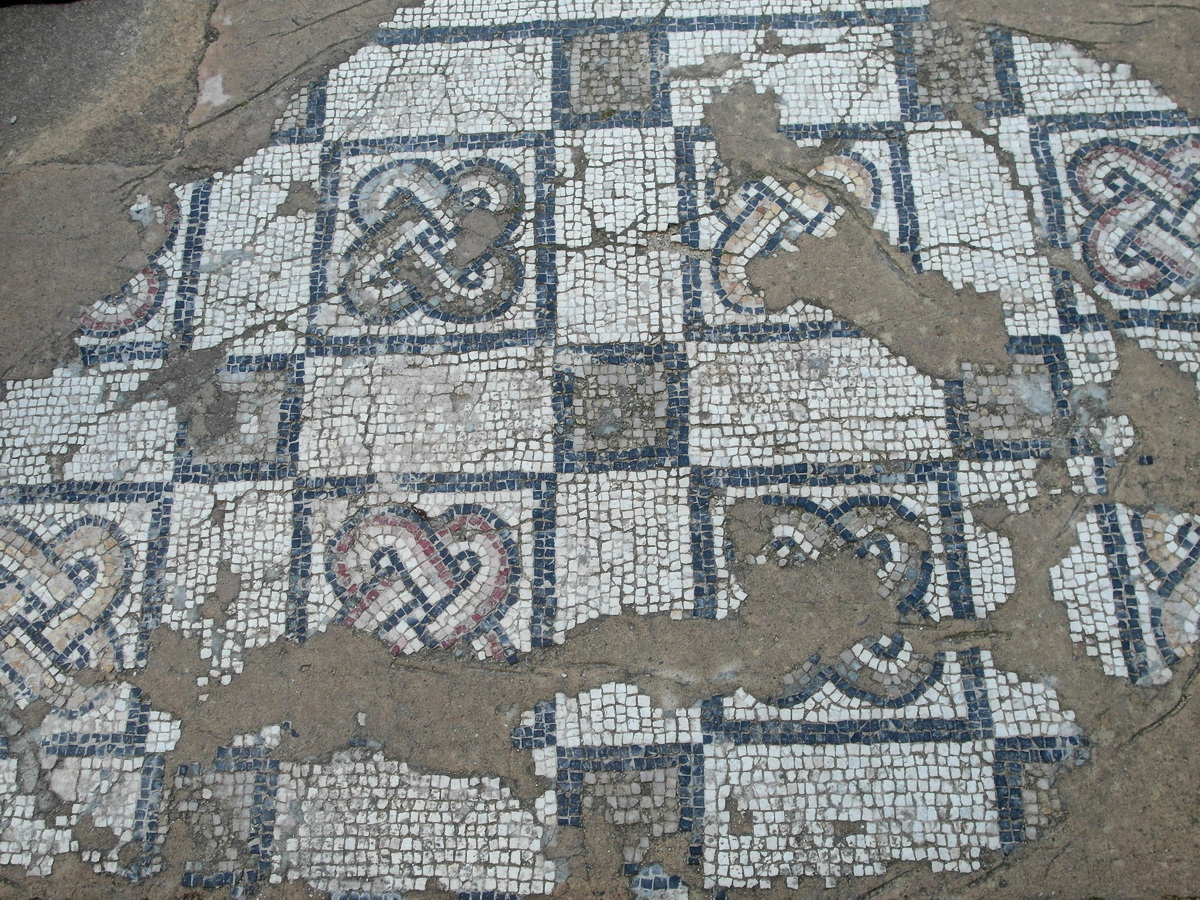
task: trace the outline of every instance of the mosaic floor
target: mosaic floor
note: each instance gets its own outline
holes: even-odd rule
[[[176,188],[174,202],[132,211],[170,235],[131,282],[87,311],[78,331],[81,364],[6,386],[0,406],[0,670],[6,690],[0,715],[0,864],[47,876],[63,853],[131,883],[162,873],[167,832],[187,828],[194,847],[176,884],[242,898],[293,881],[334,898],[386,900],[429,889],[478,900],[570,893],[574,873],[560,847],[589,823],[620,836],[617,872],[637,898],[724,897],[745,888],[834,886],[916,861],[936,872],[974,872],[1056,827],[1059,772],[1089,763],[1090,741],[1047,677],[1005,670],[986,642],[919,654],[905,629],[947,629],[991,616],[1019,590],[1012,540],[981,509],[1023,514],[1047,490],[1038,467],[1056,461],[1078,503],[1070,552],[1044,576],[1058,602],[1045,619],[1089,656],[1095,679],[1154,690],[1200,639],[1200,517],[1181,510],[1131,508],[1108,495],[1113,468],[1142,452],[1133,423],[1087,402],[1116,376],[1126,339],[1187,373],[1200,373],[1200,126],[1154,86],[1069,48],[993,29],[958,57],[952,86],[930,78],[952,55],[924,5],[908,0],[666,1],[433,0],[382,25],[373,42],[294,99],[265,147],[234,170]],[[199,717],[211,688],[237,686],[253,653],[343,627],[376,636],[395,658],[441,655],[493,671],[522,667],[606,616],[733,620],[751,603],[755,569],[804,572],[839,554],[867,561],[889,628],[797,660],[771,697],[738,686],[693,704],[664,705],[642,685],[618,678],[531,702],[491,754],[516,753],[542,793],[530,799],[501,776],[432,771],[353,734],[333,757],[296,761],[279,750],[297,731],[279,720],[228,739],[212,758],[180,759],[190,722],[162,710],[134,682],[165,631],[199,642],[209,670],[197,682]],[[864,224],[910,268],[1002,305],[1008,366],[965,365],[954,379],[928,374],[833,310],[800,295],[781,305],[758,277],[762,261],[833,245],[852,223]],[[787,179],[724,157],[714,107],[749,91],[778,108],[777,139],[808,166]],[[206,360],[206,416],[174,384],[183,358]],[[735,519],[750,509],[766,530],[750,549],[734,540]],[[112,831],[104,850],[80,842],[83,828]]]

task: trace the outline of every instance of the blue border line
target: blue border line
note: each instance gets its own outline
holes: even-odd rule
[[[894,63],[901,115],[902,119],[907,122],[936,122],[945,121],[946,117],[939,105],[923,103],[920,99],[920,90],[917,78],[916,50],[913,24],[909,22],[897,22],[892,29]]]
[[[952,611],[952,618],[960,620],[972,620],[977,618],[977,611],[973,601],[973,582],[966,541],[966,521],[957,478],[938,478],[938,497],[942,544],[944,550],[949,600]]]
[[[693,329],[687,336],[688,341],[712,344],[733,343],[793,343],[844,338],[859,338],[865,336],[858,328],[845,321],[837,320],[817,320],[808,322],[773,322],[702,326]]]
[[[617,772],[665,769],[678,769],[678,800],[680,808],[678,827],[681,832],[692,832],[698,822],[702,826],[704,814],[704,744],[679,743],[605,747],[558,748],[556,777],[557,823],[564,826],[582,827],[584,774],[595,772]]]
[[[146,757],[143,763],[139,795],[135,805],[133,834],[136,842],[140,843],[142,850],[140,858],[135,862],[122,868],[121,874],[136,883],[157,869],[159,856],[157,848],[160,831],[160,819],[164,804],[165,755],[155,754]]]
[[[1016,63],[1012,32],[992,28],[987,31],[993,64],[993,72],[1000,98],[999,102],[986,100],[976,104],[988,117],[995,118],[1025,114],[1025,105],[1018,68]]]
[[[910,255],[915,272],[919,274],[925,270],[919,253],[920,245],[920,227],[916,207],[912,173],[906,139],[889,141],[894,198],[898,220],[898,247],[901,251]]]
[[[535,317],[537,338],[552,341],[556,332],[557,319],[558,257],[555,247],[557,243],[555,195],[553,184],[557,171],[556,149],[552,140],[534,145],[534,206],[532,220],[534,233],[537,303]]]
[[[791,140],[802,141],[827,140],[865,141],[894,140],[905,140],[908,132],[908,127],[904,121],[891,121],[884,120],[876,122],[842,122],[798,124],[784,124],[779,127],[778,132]],[[711,134],[706,128],[702,130]]]
[[[1005,854],[1012,853],[1016,844],[1026,840],[1025,813],[1022,791],[1025,765],[1032,763],[1063,763],[1077,750],[1088,746],[1088,741],[1081,736],[1053,737],[1044,736],[1031,738],[998,738],[995,742],[993,771],[1000,824],[1001,849]]]
[[[269,146],[294,145],[319,142],[324,139],[328,82],[328,76],[312,82],[306,89],[307,97],[304,125],[272,132],[269,141]]]
[[[1100,313],[1083,314],[1079,312],[1075,293],[1076,287],[1074,279],[1069,271],[1051,266],[1050,272],[1061,331],[1065,335],[1080,333],[1091,333],[1109,330],[1110,325],[1106,317]]]
[[[1098,504],[1095,509],[1108,566],[1108,576],[1117,616],[1119,639],[1130,680],[1136,681],[1146,677],[1149,673],[1144,631],[1140,619],[1136,588],[1129,566],[1126,543],[1120,520],[1118,508],[1115,504]]]
[[[542,334],[537,329],[520,329],[510,331],[452,334],[413,335],[397,334],[383,336],[361,335],[329,337],[314,336],[309,339],[308,358],[340,357],[369,357],[412,354],[419,355],[432,352],[446,354],[465,354],[497,349],[536,346],[544,341]]]
[[[194,338],[194,326],[195,308],[201,271],[200,266],[204,248],[212,190],[215,183],[215,177],[211,177],[198,183],[194,189],[190,220],[185,230],[181,266],[181,275],[176,293],[177,297],[173,319],[175,340],[183,350],[190,349]]]

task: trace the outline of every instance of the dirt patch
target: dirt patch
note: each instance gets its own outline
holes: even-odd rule
[[[718,157],[730,170],[732,180],[758,177],[768,174],[774,175],[785,183],[799,179],[807,179],[807,173],[841,145],[839,141],[826,141],[817,146],[802,147],[779,132],[780,114],[778,94],[770,90],[758,91],[752,82],[739,82],[725,93],[716,95],[705,109],[703,124],[712,130]]]
[[[293,216],[302,211],[311,213],[317,211],[320,207],[320,197],[311,184],[301,181],[294,181],[291,186],[284,201],[276,210],[277,216]]]
[[[1180,370],[1175,363],[1163,361],[1128,338],[1118,337],[1120,366],[1111,386],[1109,407],[1112,413],[1129,417],[1139,441],[1130,454],[1123,458],[1111,479],[1113,499],[1140,508],[1167,508],[1200,511],[1200,419],[1196,377]]]
[[[148,170],[131,170],[110,166],[101,168],[58,165],[10,171],[0,177],[0,191],[6,199],[0,206],[0,262],[5,274],[0,291],[0,311],[6,326],[0,333],[0,375],[5,380],[48,376],[54,367],[78,360],[74,338],[82,310],[109,293],[116,293],[145,263],[145,252],[139,250],[141,232],[122,205],[129,196],[129,181],[147,177]]]
[[[755,259],[747,268],[753,284],[763,290],[768,310],[777,311],[800,301],[822,307],[875,338],[923,372],[943,378],[961,378],[963,362],[985,363],[1006,368],[1011,361],[1004,350],[1008,338],[998,296],[969,289],[957,290],[938,273],[914,274],[910,263],[886,243],[886,238],[854,214],[839,220],[836,235],[819,239],[807,234],[797,241],[797,250]]]

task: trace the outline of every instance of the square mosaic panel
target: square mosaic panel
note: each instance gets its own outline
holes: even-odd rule
[[[342,143],[327,153],[323,165],[324,202],[338,210],[323,217],[314,255],[310,340],[337,347],[363,347],[405,339],[421,344],[453,334],[474,335],[490,332],[534,333],[551,326],[554,300],[547,273],[553,273],[552,225],[541,212],[553,157],[538,138],[516,136],[487,139],[369,140]]]

